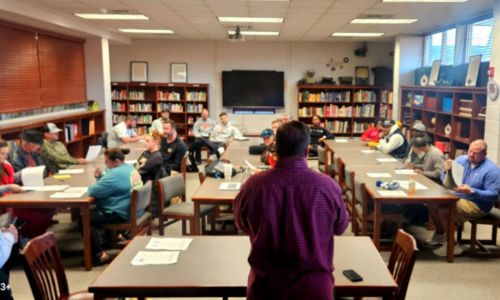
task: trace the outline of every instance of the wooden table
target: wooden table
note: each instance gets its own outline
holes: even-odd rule
[[[249,239],[245,236],[227,236],[195,237],[188,249],[180,253],[177,264],[169,265],[133,266],[129,263],[139,250],[144,250],[145,246],[151,237],[137,236],[98,277],[90,286],[88,290],[94,294],[94,299],[103,299],[107,297],[221,297],[245,297],[248,276],[250,269],[247,260],[250,249]],[[397,286],[381,257],[371,241],[368,237],[341,237],[335,237],[334,271],[335,281],[335,292],[337,296],[352,297],[383,297],[391,299],[397,290]],[[354,269],[363,277],[363,281],[355,283],[351,282],[342,275],[342,271],[347,269]]]
[[[233,204],[235,198],[239,191],[238,190],[228,191],[219,190],[219,185],[225,180],[208,177],[198,188],[192,196],[192,200],[194,203],[194,235],[200,235],[200,206],[205,204],[216,205],[228,205]],[[255,166],[263,165],[260,161],[260,155],[250,155],[248,150],[251,145],[256,145],[259,143],[259,139],[255,138],[251,138],[246,141],[233,141],[224,153],[221,159],[227,159],[238,169],[239,166],[246,167],[245,159]],[[250,175],[248,172],[241,172],[232,177],[231,181],[244,183]]]

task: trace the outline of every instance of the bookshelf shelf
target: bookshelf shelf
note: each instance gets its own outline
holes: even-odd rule
[[[299,119],[309,122],[313,114],[317,114],[326,120],[325,126],[336,135],[349,136],[355,136],[361,134],[375,119],[380,117],[384,118],[388,115],[392,115],[392,90],[377,86],[351,86],[298,84],[298,113]],[[381,101],[384,100],[385,107],[381,111]]]
[[[446,87],[437,87],[401,86],[401,121],[406,128],[410,128],[416,120],[420,120],[426,126],[428,134],[437,142],[444,143],[445,152],[452,158],[453,158],[466,152],[469,143],[476,139],[484,138],[485,119],[477,116],[486,112],[486,88]]]
[[[127,114],[136,115],[139,117],[137,130],[138,134],[144,134],[149,128],[152,121],[160,116],[161,111],[167,108],[170,110],[170,118],[176,122],[179,135],[184,137],[188,137],[196,118],[201,115],[201,108],[208,108],[208,94],[209,84],[174,83],[145,83],[141,84],[126,82],[112,82],[112,95],[116,95],[116,98],[125,99],[118,104],[125,104],[125,110],[113,111],[113,124],[117,124]],[[193,106],[199,106],[199,112],[193,111],[187,112],[188,108],[193,110]],[[141,109],[136,109],[134,105],[141,107]],[[129,96],[132,92],[135,96],[133,97]],[[138,98],[143,100],[135,100]],[[142,119],[143,115],[145,119]]]

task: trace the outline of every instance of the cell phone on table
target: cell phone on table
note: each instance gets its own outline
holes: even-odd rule
[[[345,270],[342,272],[344,276],[345,276],[352,282],[358,282],[363,280],[363,278],[355,271],[351,269],[347,270]]]

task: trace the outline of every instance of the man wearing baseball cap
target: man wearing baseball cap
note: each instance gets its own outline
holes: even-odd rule
[[[265,148],[261,156],[261,162],[265,163],[266,165],[270,165],[269,158],[270,156],[274,156],[275,152],[275,146],[274,133],[272,129],[265,129],[261,132],[260,136],[263,140],[265,147]]]
[[[385,120],[382,125],[381,135],[384,135],[384,137],[380,139],[377,149],[382,152],[390,155],[396,158],[404,158],[407,153],[408,143],[406,139],[402,133],[398,125],[395,121],[391,120]]]
[[[61,169],[65,169],[71,165],[80,164],[84,164],[88,162],[85,159],[81,158],[76,159],[71,156],[68,151],[66,147],[63,143],[59,141],[59,134],[62,130],[53,123],[47,123],[42,130],[44,135],[44,139],[43,144],[41,147],[41,155],[44,161],[46,166],[50,173],[57,173]]]

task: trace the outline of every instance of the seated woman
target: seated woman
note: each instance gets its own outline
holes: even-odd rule
[[[327,130],[327,129],[322,126],[320,117],[317,115],[312,115],[312,124],[310,127],[310,139],[309,152],[309,156],[314,157],[318,155],[318,151],[317,150],[319,145],[326,139],[333,139],[334,135]]]
[[[8,144],[4,141],[0,139],[0,196],[2,196],[12,192],[22,192],[22,188],[18,185],[14,183],[14,170],[11,164],[6,160],[9,152]]]
[[[360,140],[368,142],[378,142],[379,140],[379,136],[380,130],[382,127],[382,122],[383,121],[379,120],[374,124],[373,124],[364,132],[360,138]]]
[[[125,155],[129,153],[129,149],[111,148],[106,150],[105,155],[105,160],[106,170],[96,169],[94,174],[97,180],[97,182],[88,188],[89,196],[94,197],[96,208],[90,212],[91,226],[91,235],[92,249],[94,257],[94,263],[101,264],[109,260],[109,256],[102,250],[99,229],[101,225],[106,224],[127,222],[130,218],[130,202],[132,191],[142,187],[141,176],[134,167],[128,164],[124,163]],[[138,212],[138,216],[142,216],[143,212]]]
[[[162,162],[162,155],[160,151],[162,136],[157,130],[152,130],[151,134],[145,135],[145,142],[146,150],[141,154],[136,163],[135,167],[141,175],[142,182],[144,183],[149,180],[153,181],[164,177],[168,175],[166,171],[164,170]]]

